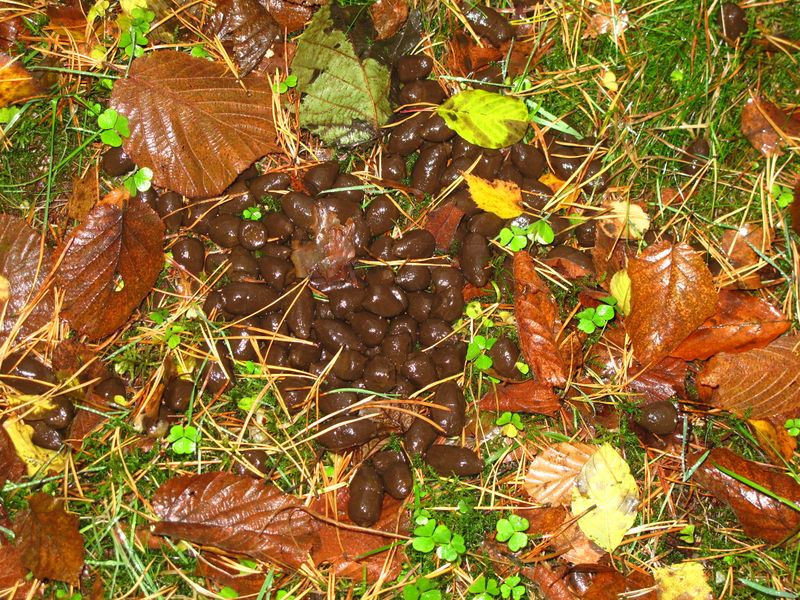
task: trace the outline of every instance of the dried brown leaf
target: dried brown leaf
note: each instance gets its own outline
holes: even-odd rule
[[[627,270],[631,280],[631,312],[624,323],[632,341],[636,357],[641,363],[656,362],[663,358],[708,318],[714,313],[717,300],[717,293],[707,266],[690,245],[681,243],[674,246],[667,241],[663,241],[647,248],[637,259],[630,262]]]
[[[39,294],[44,276],[50,267],[50,249],[41,244],[41,236],[21,219],[5,214],[0,214],[0,342],[6,337],[20,318],[25,317],[20,324],[20,334],[24,336],[38,329],[50,321],[53,313],[53,300],[51,292],[44,294],[33,307],[28,305]]]
[[[84,222],[72,232],[59,248],[60,262],[55,272],[56,284],[65,292],[61,313],[77,331],[91,339],[98,339],[110,334],[124,324],[152,287],[163,266],[163,244],[164,225],[156,212],[143,202],[127,201],[125,192],[112,192],[92,209]]]
[[[20,600],[27,597],[27,592],[31,586],[31,582],[25,581],[27,570],[22,564],[19,549],[9,543],[4,543],[2,538],[0,538],[0,598],[11,600]]]
[[[369,12],[377,35],[376,39],[381,40],[391,37],[402,27],[408,16],[408,5],[406,0],[376,0],[369,8]]]
[[[264,6],[257,0],[222,0],[217,3],[215,11],[210,17],[207,28],[210,33],[219,37],[223,44],[231,48],[238,67],[240,76],[245,76],[256,67],[276,40],[280,37],[280,27]]]
[[[719,467],[735,473],[769,490],[773,493],[792,502],[800,503],[800,485],[792,478],[786,474],[766,469],[764,465],[747,460],[725,448],[714,448],[693,474],[692,480],[704,490],[731,507],[746,534],[775,544],[789,537],[800,525],[800,511],[795,510],[721,471]],[[687,467],[695,465],[700,456],[695,456],[687,462]]]
[[[721,246],[731,266],[734,270],[737,284],[742,289],[757,289],[763,286],[758,270],[764,264],[756,250],[763,254],[768,252],[771,246],[771,240],[769,235],[764,235],[763,229],[758,225],[746,224],[736,230],[727,230],[722,234]]]
[[[437,208],[428,214],[424,228],[430,232],[434,237],[436,242],[436,247],[441,250],[448,250],[452,245],[456,229],[464,215],[464,212],[456,206],[452,201]]]
[[[536,272],[533,259],[527,252],[519,252],[514,254],[514,268],[515,290],[514,302],[521,349],[525,358],[540,382],[555,386],[563,386],[567,379],[566,368],[556,340],[556,335],[560,327],[558,319],[558,308],[554,298],[548,287]]]
[[[583,37],[589,37],[595,39],[601,35],[609,34],[615,40],[622,35],[629,25],[629,19],[627,11],[614,2],[603,2],[592,8],[592,13],[584,33]]]
[[[245,77],[241,82],[228,73],[224,65],[192,57],[185,53],[161,49],[134,61],[127,78],[116,82],[110,104],[129,119],[131,135],[125,142],[125,149],[139,166],[153,169],[153,183],[190,197],[208,197],[222,192],[235,178],[258,158],[279,150],[272,118],[271,90],[265,78]]]
[[[154,534],[176,537],[205,545],[213,546],[225,551],[296,568],[306,561],[311,551],[319,542],[319,524],[303,507],[297,498],[283,493],[278,488],[248,476],[239,476],[224,472],[197,474],[170,479],[158,489],[152,501],[155,512],[162,520],[154,526]]]
[[[80,533],[78,516],[65,512],[63,500],[49,496],[43,493],[36,493],[29,499],[29,509],[15,522],[16,546],[20,551],[22,563],[38,579],[49,579],[63,582],[76,586],[80,584],[80,576],[84,563],[84,551],[83,538]]]
[[[261,572],[253,572],[249,569],[244,568],[236,562],[226,557],[217,556],[212,554],[201,554],[198,558],[197,566],[195,572],[198,576],[205,577],[220,587],[229,587],[236,591],[241,596],[250,595],[256,597],[262,589],[267,575]]]
[[[766,157],[782,154],[781,148],[785,143],[785,137],[800,137],[800,121],[795,119],[771,102],[758,97],[751,97],[747,101],[742,112],[741,123],[741,130],[753,147]]]
[[[742,353],[720,353],[711,358],[697,377],[697,384],[712,388],[711,403],[740,417],[755,419],[766,419],[780,415],[793,416],[800,415],[800,334],[779,338],[764,348],[753,349]]]
[[[0,50],[8,50],[17,40],[21,32],[25,31],[25,25],[21,16],[14,16],[9,18],[4,18],[0,23]]]
[[[597,449],[597,447],[581,443],[572,443],[560,442],[548,447],[533,460],[526,475],[523,486],[533,501],[539,504],[556,505],[554,504],[568,505],[571,501],[571,490],[576,477],[587,461]]]
[[[721,290],[719,296],[715,313],[683,341],[670,355],[688,360],[705,360],[720,352],[741,352],[751,349],[765,346],[789,329],[790,322],[780,310],[768,302],[745,292],[726,290]]]
[[[27,470],[25,464],[19,457],[16,452],[13,444],[5,429],[0,426],[0,490],[6,481],[19,481],[25,474]],[[2,534],[0,535],[1,540]]]
[[[302,29],[306,23],[311,18],[313,10],[312,7],[323,3],[323,0],[302,1],[282,0],[259,0],[281,27],[282,31],[285,30],[289,33]]]
[[[532,380],[528,380],[520,383],[501,384],[488,391],[481,399],[479,405],[481,409],[493,411],[507,411],[553,415],[561,408],[561,400],[553,391],[551,385]]]
[[[23,67],[16,59],[13,59],[6,54],[0,53],[0,108],[4,107],[8,105],[25,101],[42,95],[43,91],[28,70]]]
[[[73,178],[73,183],[72,192],[66,206],[68,218],[80,221],[84,219],[97,202],[99,198],[99,190],[98,171],[96,167],[88,169],[82,176]]]
[[[789,431],[785,426],[784,422],[776,422],[778,419],[768,420],[750,419],[748,422],[752,428],[759,445],[765,453],[775,464],[780,465],[790,461],[797,447],[797,441],[796,437],[789,435]]]

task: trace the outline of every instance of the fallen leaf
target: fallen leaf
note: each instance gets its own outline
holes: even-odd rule
[[[316,566],[330,562],[334,576],[358,580],[364,577],[370,582],[395,579],[399,575],[406,558],[402,541],[380,534],[384,532],[407,534],[409,522],[407,513],[403,508],[403,502],[393,499],[387,494],[384,499],[380,520],[371,527],[371,533],[336,526],[327,522],[320,522],[320,547],[312,553]],[[327,505],[314,507],[323,515],[345,525],[353,525],[347,515],[346,507],[349,501],[349,493],[345,489],[336,495],[336,511]],[[392,542],[399,542],[398,547],[392,547]]]
[[[608,279],[613,273],[626,269],[629,262],[635,258],[636,254],[636,246],[623,239],[618,239],[607,235],[601,227],[596,227],[595,244],[592,250],[592,256],[596,271],[599,280],[604,281]]]
[[[800,137],[800,122],[772,103],[759,97],[750,97],[745,104],[741,119],[741,130],[753,147],[766,157],[782,154],[781,148],[785,143],[785,137]]]
[[[764,419],[781,415],[793,416],[800,413],[800,334],[779,338],[763,348],[752,349],[741,353],[721,353],[712,357],[697,376],[697,384],[712,388],[710,403],[743,418]]]
[[[617,600],[621,598],[635,598],[639,600],[659,600],[659,596],[653,589],[656,583],[651,575],[637,571],[632,571],[625,575],[615,570],[592,573],[592,566],[588,566],[589,588],[580,596],[581,600]],[[684,600],[693,600],[691,597]]]
[[[797,438],[790,435],[783,422],[776,423],[771,420],[748,419],[748,422],[752,428],[759,445],[762,449],[772,460],[775,464],[783,465],[785,461],[790,461],[797,447]]]
[[[27,592],[31,586],[31,582],[24,579],[27,574],[27,570],[22,564],[20,552],[18,548],[5,540],[5,535],[0,532],[0,597],[10,600],[20,600],[29,597]]]
[[[616,239],[639,240],[650,227],[650,219],[642,207],[637,204],[625,201],[610,200],[604,204],[606,210],[596,218],[598,225],[609,238]]]
[[[609,282],[609,290],[611,294],[617,302],[617,307],[624,317],[631,313],[631,281],[626,270],[624,269],[614,273]]]
[[[295,245],[291,255],[291,259],[298,277],[305,277],[309,275],[320,277],[329,283],[336,281],[343,281],[349,277],[352,262],[356,255],[355,238],[355,225],[352,219],[348,219],[344,225],[340,223],[334,211],[321,208],[318,205],[315,209],[314,241]]]
[[[575,600],[576,597],[567,585],[566,579],[559,573],[554,572],[549,564],[542,562],[532,566],[523,567],[519,573],[526,577],[539,586],[545,600]]]
[[[715,314],[710,317],[673,350],[670,355],[688,360],[705,360],[720,352],[741,352],[765,346],[788,330],[790,322],[780,310],[767,301],[744,292],[723,289],[719,293]]]
[[[15,522],[16,546],[20,551],[22,563],[38,579],[49,579],[64,582],[77,587],[80,583],[80,576],[84,563],[84,547],[83,538],[80,533],[78,516],[65,512],[63,500],[49,496],[43,493],[36,493],[29,500],[29,510],[23,513]]]
[[[73,179],[72,191],[66,207],[68,218],[80,221],[84,219],[99,199],[99,186],[97,165],[89,169],[81,176]]]
[[[501,60],[505,56],[505,52],[499,48],[492,46],[477,45],[471,37],[461,32],[456,32],[448,43],[444,57],[447,67],[447,72],[460,77],[467,77],[493,62]]]
[[[528,110],[524,102],[519,98],[481,90],[466,90],[449,98],[436,109],[437,114],[443,118],[447,126],[470,143],[486,148],[501,148],[509,146],[521,140],[528,128]]]
[[[218,37],[223,44],[231,48],[238,67],[240,76],[245,76],[256,67],[276,40],[280,38],[280,27],[265,7],[256,0],[219,0],[208,22],[207,31]]]
[[[629,25],[629,19],[627,11],[614,2],[604,2],[593,7],[591,16],[584,32],[583,37],[588,37],[595,39],[601,35],[609,34],[615,40],[622,35]]]
[[[377,33],[376,39],[381,40],[388,38],[395,34],[400,29],[407,19],[409,10],[406,0],[376,0],[369,8],[369,12],[374,26]]]
[[[0,343],[11,332],[16,324],[19,328],[19,336],[25,336],[39,329],[51,320],[53,313],[53,297],[49,291],[41,296],[34,305],[32,301],[39,295],[45,275],[50,267],[50,249],[42,244],[40,234],[28,226],[23,220],[7,214],[0,214]]]
[[[481,399],[479,405],[481,409],[500,412],[505,411],[554,415],[561,408],[561,402],[559,398],[553,391],[551,385],[532,380],[528,380],[520,383],[499,384],[485,394]]]
[[[216,584],[219,588],[229,587],[236,591],[240,596],[251,595],[256,598],[263,586],[266,578],[266,573],[239,564],[227,557],[218,556],[211,554],[201,554],[198,558],[195,572],[197,576],[205,577]]]
[[[151,290],[163,266],[163,244],[164,225],[157,213],[144,203],[128,201],[124,191],[114,191],[95,206],[82,224],[69,235],[59,248],[60,261],[55,273],[56,284],[64,293],[61,315],[80,333],[91,339],[99,339],[112,333],[124,324],[141,301]]]
[[[510,219],[523,214],[521,190],[518,185],[509,181],[499,179],[489,181],[469,173],[462,173],[467,184],[472,199],[478,207],[485,211],[490,212],[503,219]]]
[[[791,221],[791,227],[798,236],[800,236],[800,177],[795,184],[793,195],[793,199],[788,208]]]
[[[762,464],[747,460],[725,448],[716,448],[711,450],[700,466],[695,469],[692,479],[701,488],[732,508],[746,535],[773,543],[778,543],[791,536],[800,525],[800,512],[734,478],[719,469],[723,468],[747,479],[791,502],[800,503],[800,485],[791,477],[783,473],[770,470]],[[698,454],[687,458],[687,468],[694,468],[702,455]]]
[[[526,252],[517,252],[514,256],[514,273],[515,285],[514,304],[521,349],[526,361],[536,375],[538,381],[553,386],[563,386],[567,379],[566,369],[555,338],[560,326],[558,319],[558,308],[550,290],[536,272],[532,256]]]
[[[695,562],[687,562],[654,569],[653,574],[657,588],[659,600],[712,600],[714,596],[713,591],[707,582],[702,564]]]
[[[590,457],[597,451],[597,447],[577,442],[573,443],[559,442],[547,447],[532,461],[524,480],[523,487],[535,503],[549,505],[567,505],[571,500],[571,491],[577,476]]]
[[[763,254],[767,253],[771,245],[770,235],[765,236],[763,228],[750,224],[746,224],[736,230],[727,230],[722,234],[721,247],[735,273],[733,276],[741,289],[757,289],[763,286],[758,270],[765,265],[756,250]]]
[[[548,254],[545,258],[541,259],[544,264],[551,268],[565,279],[572,281],[588,277],[594,273],[592,264],[587,253],[586,257],[588,264],[584,264],[576,261],[580,256],[569,254],[554,256]],[[569,247],[557,247],[553,250],[558,251]]]
[[[17,40],[21,32],[25,30],[25,25],[21,16],[14,16],[9,18],[4,18],[0,23],[0,50],[8,50]]]
[[[593,542],[606,551],[611,552],[619,546],[625,534],[635,523],[639,500],[639,490],[628,465],[620,455],[608,444],[603,444],[587,461],[576,478],[572,493],[571,511],[574,517],[583,514],[577,521],[580,528]]]
[[[28,476],[33,476],[45,469],[52,472],[63,472],[66,464],[66,456],[62,453],[35,445],[32,441],[33,428],[22,421],[17,419],[8,419],[1,424],[13,444],[16,454],[22,461],[26,467]]]
[[[282,31],[284,30],[289,33],[302,29],[306,23],[311,18],[313,11],[312,7],[324,3],[321,1],[303,1],[281,0],[259,0],[280,26]]]
[[[68,29],[83,29],[86,25],[86,14],[82,4],[81,0],[68,0],[62,3],[52,2],[47,3],[46,11],[50,26]]]
[[[42,95],[43,91],[28,70],[23,67],[17,59],[13,59],[4,53],[0,53],[0,108],[16,103],[22,102]]]
[[[465,213],[460,209],[452,201],[445,204],[428,213],[424,228],[430,232],[434,236],[436,243],[436,247],[441,250],[449,250],[453,242],[456,230]]]
[[[4,426],[0,428],[0,490],[7,480],[16,482],[20,480],[27,470],[24,462],[18,457],[13,443]],[[0,534],[0,541],[2,541],[2,534]]]
[[[325,6],[317,11],[309,25],[297,41],[297,50],[293,59],[291,69],[298,79],[296,90],[304,95],[300,107],[300,125],[320,137],[323,142],[343,146],[353,146],[376,139],[382,126],[386,124],[391,113],[388,95],[390,84],[389,70],[372,58],[360,60],[345,32],[334,27],[330,6]]]
[[[272,116],[272,92],[265,78],[246,77],[240,81],[227,72],[226,66],[172,50],[157,50],[133,61],[128,78],[116,81],[111,99],[111,106],[129,119],[131,135],[124,143],[125,150],[139,167],[149,167],[153,172],[153,183],[189,197],[206,197],[221,193],[235,178],[258,158],[278,150]]]
[[[225,551],[296,568],[306,561],[312,548],[319,544],[319,525],[303,507],[297,498],[283,493],[275,486],[264,484],[261,480],[247,476],[238,476],[223,471],[174,478],[159,487],[152,501],[155,512],[162,520],[153,527],[154,534],[174,537],[205,545],[213,546]]]
[[[631,312],[624,322],[632,341],[636,357],[641,363],[656,362],[665,356],[714,313],[717,300],[717,293],[707,266],[690,245],[682,243],[673,246],[666,240],[647,248],[637,259],[630,262],[627,270],[631,281]]]

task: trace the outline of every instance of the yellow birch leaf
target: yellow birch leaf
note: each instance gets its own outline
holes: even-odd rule
[[[517,184],[499,179],[491,182],[465,172],[463,176],[467,183],[471,197],[477,206],[483,210],[494,214],[503,219],[509,219],[523,214],[521,190]]]
[[[621,313],[625,316],[629,315],[631,311],[631,281],[627,271],[623,269],[615,273],[610,280],[609,285],[611,296],[617,300],[617,307]]]
[[[32,441],[33,428],[18,419],[9,419],[4,422],[3,426],[12,442],[18,457],[26,464],[28,476],[33,476],[45,466],[50,471],[59,472],[64,470],[66,463],[66,456],[56,451],[43,448],[35,445]]]
[[[661,568],[654,569],[652,573],[657,586],[657,593],[659,600],[713,600],[713,592],[707,582],[702,565],[697,562],[685,562]]]
[[[125,14],[130,15],[135,8],[141,8],[145,9],[148,8],[148,0],[120,0],[120,6]]]
[[[604,550],[611,552],[621,543],[625,534],[634,524],[639,501],[639,490],[627,464],[614,448],[608,444],[603,444],[588,460],[576,478],[572,493],[571,511],[574,516],[584,514],[577,522],[581,530],[594,542]]]

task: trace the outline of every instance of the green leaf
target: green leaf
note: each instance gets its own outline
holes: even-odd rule
[[[300,107],[300,125],[316,134],[327,144],[341,146],[353,146],[373,140],[379,135],[379,128],[387,122],[392,112],[388,98],[390,75],[388,69],[373,59],[359,60],[352,43],[344,32],[334,28],[330,6],[326,5],[317,11],[308,27],[298,39],[296,51],[291,68],[297,79],[297,90],[304,95]]]
[[[403,590],[402,596],[404,600],[419,600],[420,596],[419,591],[416,586],[412,585],[407,585]]]
[[[97,118],[97,123],[100,128],[109,130],[114,128],[119,116],[116,110],[109,108],[103,111]]]
[[[591,320],[595,317],[595,308],[587,308],[580,311],[575,315],[580,319],[584,319]]]
[[[432,536],[432,538],[436,543],[441,544],[445,544],[450,542],[452,536],[451,532],[447,526],[443,524],[439,524],[436,528]]]
[[[506,246],[514,239],[515,235],[509,228],[504,228],[500,230],[498,236],[498,240],[501,245]]]
[[[515,532],[508,541],[508,547],[513,553],[527,546],[528,541],[528,537],[526,534],[519,532]]]
[[[592,319],[580,319],[578,326],[578,329],[588,334],[593,333],[597,328]]]
[[[486,579],[484,575],[480,575],[470,586],[467,591],[474,594],[480,593],[486,591]]]
[[[494,423],[499,426],[505,425],[511,423],[512,419],[512,414],[509,410],[500,415]]]
[[[103,143],[109,146],[116,147],[120,147],[122,144],[122,140],[119,134],[115,130],[110,129],[102,131],[100,138]]]
[[[412,539],[412,546],[416,551],[424,553],[429,553],[434,549],[435,545],[434,541],[429,537],[416,537]]]
[[[515,236],[511,242],[508,246],[513,252],[517,252],[522,250],[526,247],[528,239],[524,236]]]
[[[595,310],[596,316],[600,318],[605,322],[609,321],[613,319],[615,315],[614,307],[606,304],[600,304]]]
[[[508,519],[503,518],[499,520],[496,525],[497,537],[496,535],[498,541],[503,542],[507,541],[515,532],[511,524]]]
[[[554,240],[554,233],[550,225],[545,221],[541,220],[529,225],[528,232],[534,242],[545,245],[551,244]]]
[[[482,353],[475,361],[475,367],[481,370],[487,370],[492,367],[493,362],[492,358]]]
[[[418,527],[413,531],[414,536],[428,537],[432,536],[436,526],[436,521],[430,520]]]
[[[420,600],[441,600],[442,596],[441,591],[437,590],[430,590],[425,592],[420,596]]]
[[[467,352],[466,356],[466,360],[470,361],[475,359],[480,353],[482,349],[478,344],[473,341],[468,344]]]
[[[227,599],[232,599],[239,598],[238,592],[229,586],[224,586],[226,587],[221,588],[219,592],[220,596]]]
[[[482,90],[468,90],[451,97],[438,107],[437,112],[445,121],[447,125],[462,137],[473,144],[487,148],[500,148],[508,146],[522,139],[528,127],[528,111],[523,101],[516,98]]]
[[[129,123],[127,118],[123,115],[118,115],[115,125],[115,129],[120,136],[125,137],[130,137]]]
[[[451,545],[454,550],[460,554],[466,553],[465,539],[459,534],[455,534],[452,539]]]
[[[528,520],[520,516],[515,514],[511,514],[508,518],[509,523],[515,531],[524,531],[528,529],[529,525]]]

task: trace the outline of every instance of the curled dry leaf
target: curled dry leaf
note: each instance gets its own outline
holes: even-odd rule
[[[76,586],[80,584],[80,576],[84,563],[84,549],[83,538],[79,531],[79,521],[77,516],[67,513],[64,508],[64,501],[41,493],[36,493],[29,500],[29,509],[15,522],[16,544],[21,554],[22,563],[38,579],[49,579],[63,582]]]
[[[228,72],[226,66],[171,50],[160,50],[134,60],[128,78],[116,82],[111,99],[111,106],[129,119],[131,135],[124,143],[125,149],[139,166],[152,169],[155,184],[190,197],[208,197],[222,192],[235,178],[258,158],[278,150],[271,106],[272,92],[265,78],[247,77],[239,81]]]
[[[774,494],[795,503],[800,503],[800,484],[786,474],[766,469],[764,465],[747,460],[725,448],[714,448],[694,473],[692,480],[704,490],[731,507],[746,534],[773,543],[779,543],[793,534],[800,525],[800,512],[734,478],[719,469],[723,468],[749,480],[769,490]],[[687,460],[687,468],[694,466],[702,456],[698,454]]]
[[[561,406],[561,400],[553,391],[551,385],[532,380],[519,383],[500,384],[488,391],[481,399],[479,405],[481,409],[493,411],[506,411],[552,415],[558,412]]]
[[[669,354],[687,360],[705,360],[720,352],[740,352],[765,346],[788,330],[790,322],[780,310],[768,302],[745,292],[726,290],[721,290],[717,302],[716,312],[685,339]]]
[[[294,568],[298,568],[308,557],[311,551],[319,542],[319,525],[307,512],[297,498],[283,493],[278,488],[248,476],[239,476],[223,472],[183,476],[168,481],[159,487],[152,501],[155,512],[162,520],[154,526],[154,533],[178,538]]]
[[[739,416],[754,419],[766,419],[780,415],[789,416],[800,416],[800,334],[779,338],[763,348],[752,349],[742,353],[720,353],[711,358],[697,377],[697,385],[711,387],[710,401],[713,405]]]
[[[800,137],[800,121],[792,117],[772,103],[759,97],[751,97],[747,101],[742,112],[741,123],[741,130],[753,147],[766,157],[782,154],[781,148],[785,143],[787,137]]]
[[[63,472],[66,464],[66,456],[58,451],[44,448],[33,443],[32,438],[34,432],[33,427],[27,424],[21,419],[14,418],[3,421],[2,427],[13,445],[15,453],[24,464],[28,475],[32,477],[45,470],[53,472]]]
[[[26,69],[16,60],[3,53],[0,53],[0,108],[16,103],[25,101],[42,95],[42,90],[33,77],[30,72]]]
[[[256,0],[222,0],[217,3],[215,11],[210,17],[207,28],[210,33],[219,37],[223,44],[231,47],[238,66],[240,76],[245,76],[258,64],[280,35],[280,27],[264,6]]]
[[[629,264],[628,271],[631,281],[631,312],[625,322],[625,326],[631,338],[637,359],[643,364],[662,359],[709,317],[714,313],[717,300],[717,293],[707,266],[690,245],[681,242],[674,246],[667,241],[663,241],[648,248],[636,259]]]
[[[396,33],[402,26],[408,17],[408,4],[406,0],[376,0],[369,8],[369,12],[379,41],[390,37]]]
[[[598,447],[580,443],[572,443],[560,442],[548,447],[533,460],[525,477],[523,485],[526,491],[535,503],[553,505],[557,504],[566,505],[571,501],[571,490],[576,477],[587,461],[596,451]]]
[[[602,227],[596,227],[595,244],[592,250],[592,256],[598,278],[608,280],[612,274],[627,268],[628,262],[634,258],[636,253],[636,247],[625,240],[615,238],[608,235],[604,232]]]
[[[133,311],[152,288],[163,265],[162,246],[165,226],[156,212],[143,202],[128,201],[124,192],[117,191],[110,194],[95,206],[82,224],[71,233],[59,248],[60,261],[55,273],[56,284],[65,293],[61,313],[77,331],[91,339],[98,339],[112,333],[125,323]]]
[[[429,213],[425,223],[425,229],[429,231],[434,237],[436,242],[436,247],[441,250],[448,250],[451,246],[454,238],[455,232],[464,214],[465,213],[452,202],[448,202]]]
[[[566,369],[556,341],[556,335],[560,327],[558,319],[558,309],[554,297],[545,283],[536,272],[531,255],[526,252],[517,252],[514,256],[514,272],[515,288],[514,303],[521,348],[526,361],[531,367],[539,381],[554,386],[563,386],[567,379]]]
[[[41,244],[41,236],[21,219],[5,214],[0,214],[0,343],[18,324],[20,336],[25,336],[45,325],[51,320],[53,313],[53,298],[49,291],[38,297],[45,274],[50,269],[50,250]]]
[[[757,251],[763,254],[769,251],[771,244],[770,236],[764,234],[764,230],[759,226],[747,224],[736,230],[727,230],[723,233],[721,243],[722,249],[734,271],[733,277],[740,289],[757,289],[763,286],[758,270],[765,265]]]

